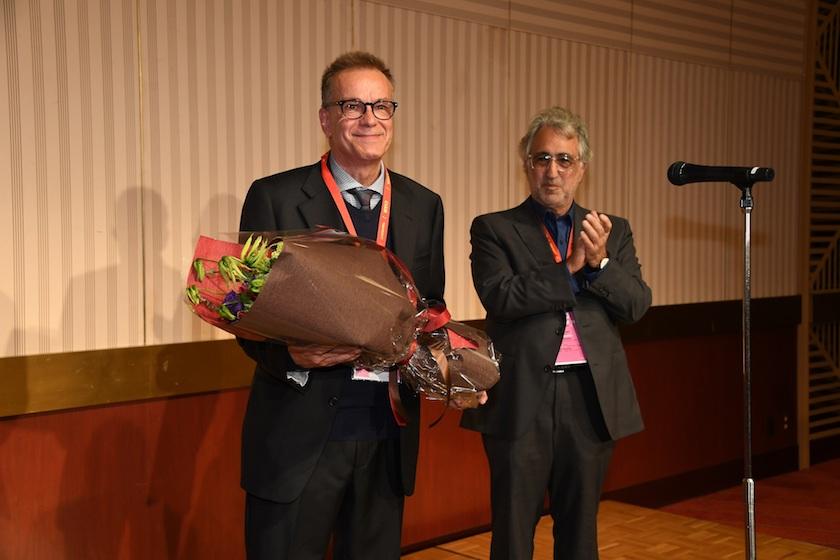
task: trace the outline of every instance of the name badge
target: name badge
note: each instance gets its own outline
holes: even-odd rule
[[[389,382],[389,371],[386,369],[378,369],[370,370],[363,368],[354,368],[352,379],[355,381],[360,381]]]

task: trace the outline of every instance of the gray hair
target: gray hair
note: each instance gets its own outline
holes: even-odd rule
[[[519,154],[524,164],[526,164],[534,137],[543,126],[550,126],[558,132],[568,138],[577,138],[579,145],[580,152],[579,156],[584,163],[588,163],[592,156],[592,152],[589,143],[587,125],[580,116],[563,107],[553,106],[538,113],[532,120],[527,131],[519,143]]]

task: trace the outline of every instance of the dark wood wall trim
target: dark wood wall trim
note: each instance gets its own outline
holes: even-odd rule
[[[125,402],[249,386],[254,366],[233,340],[224,340],[6,358],[0,359],[0,417],[121,402]],[[741,301],[729,301],[660,306],[651,308],[640,322],[622,328],[622,337],[626,344],[676,338],[739,333],[741,326]],[[801,313],[800,299],[797,295],[752,300],[752,327],[754,332],[798,325]],[[466,321],[482,328],[484,320]]]
[[[198,393],[249,386],[254,366],[234,340],[223,340],[68,353],[27,356],[0,359],[0,417],[51,411]]]
[[[728,300],[723,301],[661,306],[652,307],[638,323],[621,327],[622,340],[626,342],[640,342],[687,337],[740,333],[742,321],[742,300]],[[751,326],[752,332],[797,326],[801,321],[801,296],[784,296],[751,300]]]
[[[621,326],[622,340],[626,342],[646,342],[687,337],[740,333],[742,320],[742,300],[727,300],[722,301],[655,306],[650,308],[641,320],[634,324]],[[751,299],[751,324],[753,332],[796,326],[801,322],[801,297],[797,295]],[[479,328],[484,328],[484,320],[467,321],[467,323]]]

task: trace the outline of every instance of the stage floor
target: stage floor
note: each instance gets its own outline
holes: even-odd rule
[[[720,560],[744,558],[744,529],[738,527],[612,501],[602,501],[599,514],[599,546],[601,559],[653,560],[698,559]],[[765,535],[758,532],[757,537],[757,556],[763,560],[782,559],[799,559],[840,560],[840,550],[789,539]],[[403,556],[403,560],[456,560],[489,558],[490,533],[484,533]],[[539,523],[535,539],[534,560],[552,560],[551,519],[545,516]]]

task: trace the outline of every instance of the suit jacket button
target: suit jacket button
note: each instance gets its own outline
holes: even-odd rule
[[[338,403],[339,399],[337,396],[333,396],[329,399],[328,404],[331,407],[337,406],[335,405]]]
[[[545,367],[544,365],[544,370],[547,374],[548,373],[552,370],[551,366],[547,365]]]
[[[561,335],[563,332],[561,328],[557,328],[555,331],[556,336],[557,335]]]

